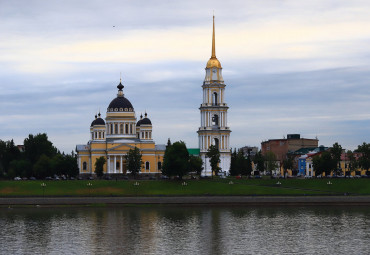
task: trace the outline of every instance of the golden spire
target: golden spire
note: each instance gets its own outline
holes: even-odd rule
[[[212,54],[211,58],[216,58],[215,49],[215,23],[214,21],[215,17],[213,14],[213,29],[212,44]]]
[[[215,51],[215,21],[215,17],[213,14],[213,26],[212,43],[212,54],[210,59],[207,63],[207,64],[206,68],[210,68],[214,67],[221,68],[221,65],[216,56]]]

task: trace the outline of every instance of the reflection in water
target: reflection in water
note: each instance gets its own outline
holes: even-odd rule
[[[370,207],[347,208],[343,207],[207,207],[150,207],[71,208],[54,208],[0,209],[0,254],[194,254],[366,254],[370,237],[369,223]]]

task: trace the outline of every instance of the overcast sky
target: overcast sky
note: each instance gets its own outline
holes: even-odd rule
[[[231,131],[231,146],[237,148],[247,145],[259,146],[263,140],[285,137],[289,133],[297,133],[306,138],[318,138],[320,145],[330,146],[337,141],[346,149],[353,149],[363,142],[370,142],[370,1],[327,0],[293,1],[266,0],[212,1],[140,1],[108,0],[68,1],[0,0],[0,140],[14,139],[20,145],[28,134],[46,133],[57,148],[68,153],[78,144],[86,144],[89,139],[89,127],[99,109],[104,117],[108,105],[116,96],[121,71],[125,95],[133,104],[137,117],[146,111],[153,124],[153,135],[157,144],[165,144],[168,138],[185,141],[188,147],[198,147],[197,131],[200,124],[199,107],[202,101],[202,84],[205,74],[204,68],[211,54],[212,14],[214,9],[216,20],[216,54],[222,65],[226,89],[226,102],[229,106],[229,124]]]

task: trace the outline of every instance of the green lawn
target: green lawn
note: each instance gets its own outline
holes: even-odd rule
[[[203,195],[309,195],[342,195],[345,193],[355,195],[370,195],[370,179],[278,179],[245,180],[225,179],[215,179],[213,180],[186,180],[187,185],[183,186],[181,181],[164,180],[158,181],[141,180],[135,181],[109,181],[103,180],[81,181],[0,181],[0,197],[35,196],[138,196],[180,196]],[[43,194],[42,182],[46,184]],[[231,180],[234,184],[228,184]],[[137,182],[140,185],[133,185]],[[326,184],[330,180],[331,184]],[[280,185],[276,184],[279,180]]]

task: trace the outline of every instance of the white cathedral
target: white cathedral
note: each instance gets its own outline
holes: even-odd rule
[[[206,69],[206,75],[202,86],[203,90],[203,102],[200,107],[201,125],[197,131],[199,139],[200,156],[203,161],[203,165],[204,169],[201,175],[208,176],[212,176],[212,171],[209,160],[206,156],[207,151],[210,145],[216,145],[220,152],[220,159],[221,161],[219,166],[224,173],[228,174],[229,172],[231,160],[230,141],[230,135],[231,131],[227,124],[227,110],[229,108],[225,102],[225,84],[222,75],[222,69],[221,64],[216,57],[215,50],[215,30],[214,15],[213,18],[212,50],[212,56],[207,63]]]

